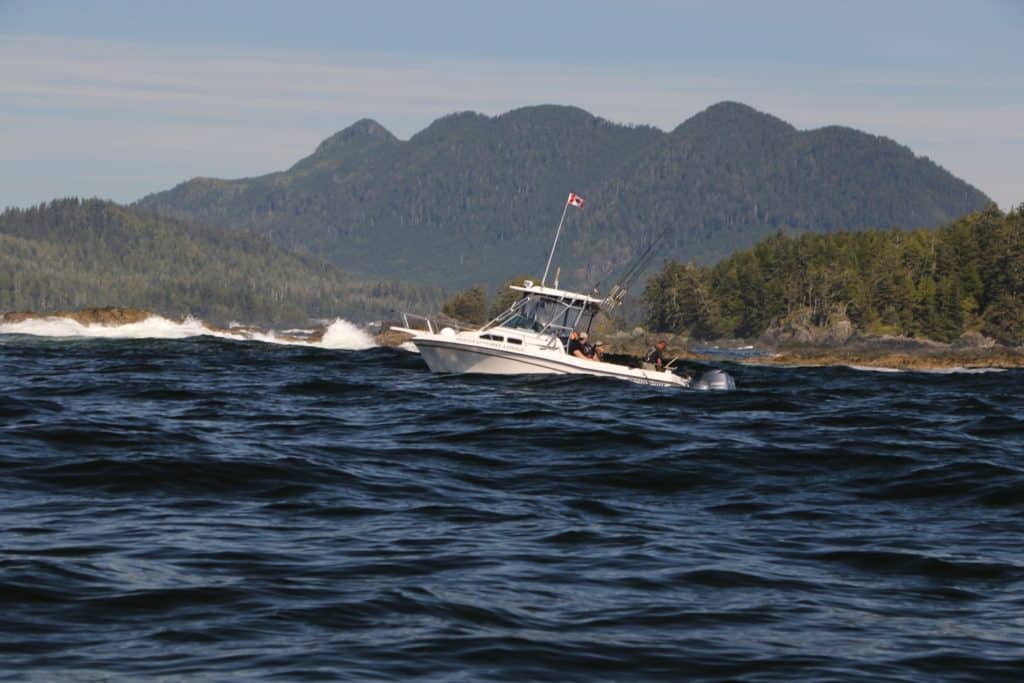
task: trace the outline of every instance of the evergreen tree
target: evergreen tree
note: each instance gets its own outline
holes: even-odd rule
[[[936,230],[901,231],[893,230],[790,237],[780,233],[709,268],[671,261],[649,280],[644,299],[648,306],[648,326],[657,331],[687,332],[696,336],[738,335],[752,338],[764,332],[772,322],[801,311],[816,325],[845,314],[856,327],[864,332],[922,336],[949,342],[966,332],[980,329],[1007,344],[1024,344],[1024,219],[1020,207],[1004,215],[994,205]]]
[[[486,291],[483,286],[479,285],[454,295],[445,302],[442,310],[444,314],[456,320],[474,325],[480,325],[487,322],[487,312]]]

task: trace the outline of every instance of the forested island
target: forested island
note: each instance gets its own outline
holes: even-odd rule
[[[1024,205],[1004,214],[993,205],[937,229],[910,231],[890,230],[792,236],[780,233],[712,266],[670,261],[646,285],[647,325],[652,331],[680,333],[703,339],[735,337],[779,343],[841,344],[859,335],[891,335],[952,343],[965,334],[979,333],[1008,346],[1024,345]]]
[[[343,316],[364,320],[389,316],[394,308],[428,310],[437,306],[443,297],[439,287],[356,278],[315,257],[286,251],[253,234],[187,223],[101,200],[61,199],[28,209],[12,209],[0,214],[0,312],[16,310],[42,312],[106,306],[142,308],[174,317],[192,314],[219,325],[235,319],[249,323],[304,324],[310,319]]]

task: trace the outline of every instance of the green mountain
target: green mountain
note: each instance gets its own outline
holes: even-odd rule
[[[983,193],[893,141],[840,126],[804,131],[744,105],[726,102],[709,107],[668,133],[650,127],[616,125],[576,108],[557,106],[524,107],[493,118],[468,112],[445,116],[404,142],[371,120],[360,121],[323,142],[314,153],[284,172],[238,180],[195,179],[140,200],[139,205],[163,215],[253,231],[290,250],[317,254],[355,273],[456,286],[482,282],[494,285],[515,272],[536,272],[543,267],[556,223],[570,190],[587,198],[584,211],[571,210],[557,258],[566,284],[594,283],[622,265],[663,232],[662,256],[710,263],[782,229],[800,233],[892,227],[931,227],[987,205]]]
[[[406,284],[357,280],[333,265],[274,246],[261,237],[236,231],[200,227],[101,200],[62,199],[25,210],[12,209],[0,214],[0,310],[52,311],[102,306],[139,307],[175,316],[190,313],[220,324],[232,319],[261,323],[306,322],[309,318],[343,316],[361,320],[386,315],[393,308],[432,309],[442,298],[439,290]]]

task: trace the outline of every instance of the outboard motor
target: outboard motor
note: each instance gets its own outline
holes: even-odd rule
[[[691,388],[697,390],[709,391],[710,390],[733,390],[736,388],[734,378],[724,371],[717,369],[712,369],[703,373],[698,380],[692,383]]]

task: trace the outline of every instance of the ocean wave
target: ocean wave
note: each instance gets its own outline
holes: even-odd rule
[[[946,367],[919,367],[897,368],[879,366],[851,365],[844,366],[850,369],[860,371],[882,373],[913,373],[936,374],[979,374],[1005,372],[1005,368],[990,367],[982,368],[970,368],[958,366]]]
[[[1024,570],[1019,549],[1024,505],[1024,405],[1020,369],[993,375],[875,375],[834,366],[802,369],[728,364],[743,388],[720,394],[673,392],[590,377],[431,375],[419,356],[389,346],[354,353],[230,341],[210,335],[184,341],[66,341],[14,336],[0,340],[0,471],[8,484],[0,501],[6,528],[0,570],[8,638],[0,646],[7,678],[222,678],[667,680],[672,678],[797,680],[900,679],[1016,680]],[[353,328],[337,324],[329,343],[340,343]]]
[[[375,347],[376,343],[369,334],[354,324],[341,318],[337,318],[329,324],[320,341],[311,345],[329,349],[348,350],[360,350]]]
[[[68,317],[48,317],[32,318],[10,323],[0,323],[0,334],[17,334],[54,338],[119,339],[182,339],[204,336],[241,341],[257,341],[267,343],[322,348],[336,350],[361,350],[375,347],[376,343],[371,335],[348,320],[337,318],[327,326],[319,339],[305,339],[283,333],[246,328],[233,322],[230,329],[219,329],[210,326],[200,319],[190,316],[178,322],[158,315],[152,315],[141,321],[114,325],[96,324],[85,324]]]
[[[844,366],[850,369],[865,372],[888,373],[900,373],[905,372],[905,370],[897,368],[877,366],[868,366],[851,364]]]
[[[922,372],[932,374],[982,374],[1007,372],[1006,368],[991,367],[979,368],[970,368],[955,366],[956,367],[938,368],[929,368],[915,369],[914,372]]]
[[[0,323],[0,334],[21,334],[44,337],[67,338],[142,339],[180,339],[205,335],[230,337],[234,333],[219,333],[207,327],[203,321],[190,316],[179,322],[168,319],[155,314],[141,321],[115,325],[93,324],[84,324],[71,318],[63,317],[49,317],[29,318],[18,322],[8,323]]]

